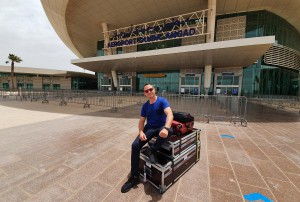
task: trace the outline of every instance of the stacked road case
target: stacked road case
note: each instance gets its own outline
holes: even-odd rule
[[[142,148],[140,158],[139,167],[139,171],[144,180],[149,182],[158,189],[160,193],[163,193],[175,182],[190,168],[200,159],[200,150],[201,146],[200,137],[200,129],[192,129],[194,130],[184,135],[178,136],[174,136],[170,137],[168,142],[166,142],[158,152],[157,159],[158,157],[158,163],[154,164],[151,164],[147,155],[146,154],[146,147]],[[155,141],[155,138],[148,143],[152,145]]]

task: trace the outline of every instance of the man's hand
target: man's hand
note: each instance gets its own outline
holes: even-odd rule
[[[168,136],[168,130],[166,130],[165,128],[161,130],[159,134],[159,136],[163,138],[167,138]]]
[[[147,139],[146,134],[145,136],[144,132],[140,132],[139,137],[140,140],[142,141],[146,141]]]

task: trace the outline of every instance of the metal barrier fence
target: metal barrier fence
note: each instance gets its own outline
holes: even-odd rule
[[[52,101],[58,102],[61,107],[70,103],[82,104],[84,108],[92,105],[106,107],[110,108],[112,112],[117,112],[119,108],[137,105],[141,105],[148,100],[143,93],[136,93],[128,94],[130,93],[110,92],[91,91],[69,90],[54,90],[50,91],[38,90],[15,92],[9,93],[0,91],[0,95],[3,97],[8,96],[8,99],[15,97],[16,100],[42,101],[42,103],[48,103]],[[196,117],[204,117],[209,122],[214,119],[221,120],[228,120],[233,123],[240,122],[242,126],[247,126],[246,112],[247,110],[247,97],[227,96],[203,96],[168,94],[164,93],[163,95],[170,103],[172,110],[177,111],[182,111],[187,112]]]
[[[247,126],[246,112],[247,112],[247,97],[227,96],[215,96],[209,95],[193,96],[171,95],[164,95],[169,102],[171,106],[173,111],[182,111],[187,112],[197,117],[203,117],[207,118],[207,122],[210,122],[211,119],[224,120],[228,120],[233,123],[240,122],[242,126]]]

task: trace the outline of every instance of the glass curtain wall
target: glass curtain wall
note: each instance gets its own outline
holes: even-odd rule
[[[78,90],[96,90],[97,88],[97,81],[96,79],[80,77],[75,77],[71,79],[71,89]]]
[[[299,89],[299,72],[296,70],[264,64],[263,57],[249,67],[245,67],[243,71],[242,95],[253,97],[257,97],[261,95],[298,95]],[[258,11],[239,13],[217,16],[217,19],[221,19],[230,17],[246,15],[246,32],[245,34],[246,38],[275,35],[275,39],[277,44],[281,45],[300,51],[300,35],[296,29],[284,19],[268,11],[262,10],[263,11]]]
[[[145,83],[151,83],[155,87],[157,92],[160,93],[164,90],[168,92],[179,94],[179,71],[173,71],[171,72],[143,72],[137,73],[137,91],[143,92],[143,88]],[[156,75],[160,75],[157,78]],[[163,75],[165,76],[160,76]]]

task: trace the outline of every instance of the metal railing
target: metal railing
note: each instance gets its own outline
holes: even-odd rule
[[[117,112],[119,108],[132,106],[135,105],[141,105],[148,100],[143,93],[133,93],[111,92],[90,91],[70,90],[53,90],[49,91],[41,90],[33,90],[29,91],[15,92],[0,91],[0,95],[3,97],[16,98],[13,100],[43,101],[41,103],[58,102],[61,107],[70,103],[82,104],[84,108],[92,106],[100,106],[110,108],[112,112]],[[246,116],[247,108],[247,97],[231,96],[222,96],[190,95],[168,94],[164,93],[163,95],[158,95],[165,97],[169,102],[172,110],[187,112],[196,117],[205,118],[209,122],[213,120],[222,121],[228,120],[233,123],[240,122],[242,126],[247,126],[247,120]]]
[[[202,95],[188,95],[190,96],[182,95],[165,95],[165,97],[169,102],[173,110],[178,111],[182,111],[187,112],[191,114],[196,117],[203,117],[207,119],[207,122],[210,122],[210,120],[228,120],[233,123],[240,122],[242,126],[247,126],[247,120],[246,116],[247,108],[247,97],[229,96],[224,96]]]

